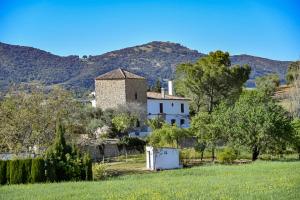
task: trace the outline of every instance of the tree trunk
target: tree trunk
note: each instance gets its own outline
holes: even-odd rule
[[[200,157],[201,161],[203,160],[204,152],[203,150],[201,153],[201,159]],[[300,154],[299,155],[300,157]]]
[[[255,145],[254,145],[252,149],[252,161],[258,160],[257,159],[258,157],[260,152],[259,151],[258,147]]]

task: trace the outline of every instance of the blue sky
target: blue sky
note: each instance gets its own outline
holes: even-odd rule
[[[168,41],[175,42],[204,53],[220,49],[233,54],[247,54],[280,60],[295,60],[300,59],[300,0],[231,0],[226,1],[208,0],[197,1],[187,0],[160,1],[124,0],[83,0],[79,1],[47,0],[0,0],[0,41],[5,43],[36,47],[60,55],[97,55],[110,51],[154,41]]]

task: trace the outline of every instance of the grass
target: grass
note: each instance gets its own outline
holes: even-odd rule
[[[0,187],[0,199],[73,199],[156,199],[254,199],[300,199],[300,162],[258,161],[252,164],[236,165],[210,165],[185,169],[165,171],[154,173],[140,174],[121,176],[98,182],[76,182],[18,185],[4,186]]]

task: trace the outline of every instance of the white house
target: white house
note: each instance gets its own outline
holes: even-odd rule
[[[178,149],[174,148],[166,148],[168,147],[160,148],[156,148],[149,146],[147,147],[146,148],[146,165],[147,169],[152,170],[168,169],[172,169],[181,168],[181,166],[179,160],[179,153]]]
[[[190,126],[189,111],[189,99],[183,97],[175,96],[174,97],[173,92],[172,81],[168,81],[168,94],[165,94],[164,88],[162,88],[161,93],[153,92],[147,92],[147,111],[148,119],[150,119],[158,117],[162,117],[167,123],[172,124],[176,124],[178,127],[187,128]]]

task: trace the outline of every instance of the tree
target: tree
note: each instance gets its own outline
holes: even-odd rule
[[[287,81],[290,85],[290,90],[289,88],[288,94],[289,110],[294,117],[300,117],[300,75],[299,77],[300,71],[300,61],[296,61],[296,62],[291,63],[288,70],[287,77],[286,76]]]
[[[91,158],[87,155],[82,156],[78,150],[75,145],[70,145],[66,143],[65,136],[65,128],[62,122],[62,120],[58,119],[56,125],[56,135],[54,143],[47,149],[45,157],[47,166],[47,176],[50,181],[54,181],[77,180],[91,180]]]
[[[268,96],[257,91],[246,91],[241,96],[234,106],[227,109],[224,115],[222,123],[223,127],[222,130],[227,133],[230,141],[248,147],[252,152],[252,160],[256,160],[261,152],[268,150],[282,151],[293,138],[293,132],[290,118],[282,107],[278,105]]]
[[[160,116],[150,119],[148,119],[146,123],[152,130],[154,130],[162,128],[162,127],[165,122],[165,120],[161,117]]]
[[[149,137],[149,143],[153,146],[160,146],[169,145],[174,146],[174,143],[178,149],[179,143],[179,141],[183,138],[189,136],[189,132],[185,129],[177,127],[176,125],[171,125],[166,123],[159,129],[155,129]]]
[[[175,84],[176,94],[183,95],[192,99],[192,109],[197,113],[202,108],[210,114],[221,101],[225,100],[232,104],[238,97],[242,90],[243,84],[248,80],[251,70],[249,66],[245,65],[241,67],[239,66],[231,66],[229,55],[229,53],[220,51],[210,52],[209,55],[203,57],[193,64],[189,63],[180,65],[176,70],[176,77]]]
[[[161,81],[158,79],[157,79],[155,84],[152,89],[153,92],[161,92],[161,86],[162,88],[161,84]]]
[[[3,151],[11,151],[17,153],[21,151],[29,151],[34,147],[45,146],[49,146],[55,137],[55,126],[57,118],[64,118],[66,125],[66,132],[70,137],[75,131],[74,127],[79,127],[84,125],[77,119],[77,115],[80,111],[82,107],[78,102],[74,100],[72,94],[58,87],[49,90],[41,85],[36,85],[33,87],[29,87],[12,89],[0,103],[0,143]]]
[[[298,158],[300,161],[300,120],[299,118],[295,118],[297,119],[294,119],[292,123],[295,133],[295,137],[293,141],[293,145],[298,154]]]
[[[300,61],[297,61],[293,62],[289,65],[288,70],[286,75],[286,79],[288,84],[292,84],[293,82],[299,78],[300,65]]]
[[[268,75],[263,76],[255,78],[256,88],[259,90],[269,96],[274,95],[275,92],[277,87],[279,87],[280,83],[280,79],[278,74],[270,74]]]
[[[198,140],[198,143],[201,144],[202,148],[204,148],[202,151],[204,151],[205,148],[208,144],[211,147],[212,151],[212,161],[214,161],[215,157],[215,148],[219,140],[224,139],[223,129],[221,119],[225,108],[223,104],[216,109],[211,113],[205,112],[200,112],[195,116],[192,118],[191,127],[192,132],[194,133]]]
[[[119,133],[119,136],[122,136],[127,135],[129,130],[133,128],[135,124],[136,118],[127,114],[123,113],[119,114],[114,117],[113,116],[112,123],[113,125]]]

